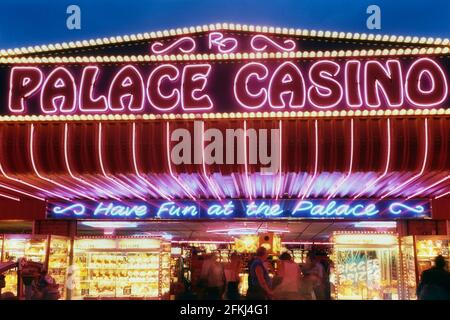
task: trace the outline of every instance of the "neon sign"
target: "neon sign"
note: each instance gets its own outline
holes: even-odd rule
[[[421,58],[378,60],[374,59],[337,61],[326,59],[321,60],[253,61],[243,63],[232,61],[224,65],[217,62],[189,63],[154,63],[103,65],[24,65],[0,69],[0,82],[6,86],[3,90],[8,93],[1,103],[8,107],[7,113],[17,115],[40,114],[118,114],[207,112],[272,111],[303,111],[375,109],[380,108],[427,108],[443,106],[448,100],[448,85],[447,74],[438,58],[419,57]],[[230,50],[235,42],[216,35],[211,41],[222,50]]]
[[[356,220],[399,219],[431,218],[431,209],[428,200],[413,199],[401,201],[397,200],[346,200],[342,199],[324,200],[319,199],[297,200],[235,200],[214,201],[210,200],[196,201],[189,200],[171,201],[151,201],[147,202],[140,200],[123,202],[117,201],[93,201],[57,202],[48,204],[47,217],[57,219],[99,219],[110,220],[121,219],[137,220],[156,219],[209,219],[352,219]]]

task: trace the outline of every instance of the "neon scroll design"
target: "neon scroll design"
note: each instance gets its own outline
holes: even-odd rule
[[[395,202],[390,205],[389,208],[390,213],[395,214],[401,214],[405,212],[406,211],[408,211],[416,213],[422,213],[426,210],[425,209],[423,206],[419,205],[417,205],[413,207],[400,202]]]
[[[224,37],[224,35],[220,32],[211,32],[208,36],[208,48],[211,49],[214,47],[216,47],[220,53],[227,53],[232,52],[237,48],[238,42],[235,38],[231,37]]]
[[[164,43],[158,41],[154,43],[151,45],[151,49],[152,53],[157,54],[164,54],[174,50],[178,50],[182,52],[183,53],[190,53],[194,51],[196,47],[196,44],[194,40],[190,37],[183,37],[179,39],[178,39],[170,44],[169,43],[166,47]]]
[[[65,207],[55,206],[52,210],[54,214],[59,215],[63,215],[68,214],[76,216],[81,216],[85,214],[86,208],[83,204],[77,203]]]
[[[254,36],[253,36],[250,43],[253,50],[256,51],[261,52],[259,51],[264,51],[269,47],[267,46],[271,46],[275,48],[280,51],[288,51],[286,52],[294,51],[296,48],[296,44],[293,40],[289,39],[283,41],[283,44],[280,44],[275,41],[264,35],[256,35]]]

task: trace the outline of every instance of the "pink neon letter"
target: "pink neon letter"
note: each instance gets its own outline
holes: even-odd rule
[[[107,111],[107,104],[106,97],[102,95],[96,98],[93,97],[93,88],[98,75],[99,68],[96,66],[88,66],[83,69],[79,93],[79,100],[80,110],[87,112],[100,111]]]
[[[180,93],[178,89],[174,89],[168,94],[163,94],[162,89],[169,86],[167,82],[174,82],[178,79],[179,75],[179,71],[175,66],[168,64],[163,64],[154,69],[151,73],[148,79],[147,86],[146,90],[148,99],[151,105],[158,110],[163,111],[167,111],[171,110],[176,107],[179,102],[180,98]],[[163,83],[166,78],[168,81]]]
[[[254,62],[246,64],[240,68],[235,77],[234,84],[234,94],[237,101],[240,105],[246,108],[251,109],[256,109],[262,106],[266,102],[267,98],[267,90],[261,87],[257,93],[252,93],[249,87],[250,87],[249,82],[251,78],[256,77],[257,82],[261,82],[266,79],[269,73],[267,67],[260,63]]]
[[[409,101],[413,104],[420,107],[429,107],[436,106],[444,102],[448,94],[448,87],[446,75],[441,67],[434,61],[428,58],[420,58],[410,66],[406,76],[406,95]],[[430,82],[430,88],[428,89],[423,87],[424,74],[426,74]]]
[[[131,111],[141,111],[144,106],[144,85],[142,77],[138,71],[134,66],[127,65],[120,70],[114,78],[111,84],[108,95],[109,107],[112,110],[118,110],[120,111],[125,109],[125,104],[124,98],[129,98],[127,109]]]
[[[309,78],[313,85],[309,88],[308,93],[310,103],[314,106],[320,108],[331,108],[336,106],[341,101],[343,94],[343,89],[337,80],[333,79],[340,71],[340,66],[335,62],[327,60],[319,61],[312,65],[309,71]]]
[[[386,68],[378,61],[368,61],[365,65],[365,93],[367,105],[370,107],[379,107],[381,103],[379,95],[379,88],[383,92],[386,102],[389,107],[397,107],[403,105],[403,82],[400,62],[397,60],[388,60],[386,63]]]
[[[76,87],[74,78],[66,68],[62,67],[58,67],[50,73],[44,82],[41,93],[41,108],[44,113],[54,113],[58,111],[65,112],[74,112],[76,105]]]
[[[363,103],[361,96],[360,79],[360,61],[356,60],[351,60],[346,63],[345,68],[345,87],[346,101],[349,107],[361,107]]]
[[[289,107],[294,108],[304,107],[306,91],[303,75],[297,66],[291,62],[283,62],[275,71],[271,79],[269,86],[269,101],[271,106],[275,108],[283,108],[287,106],[283,98],[284,95],[289,95],[290,97],[288,104]]]
[[[207,64],[198,64],[194,65],[188,65],[184,67],[182,78],[182,94],[181,92],[182,100],[182,107],[184,110],[188,110],[192,111],[210,109],[214,106],[210,98],[207,94],[197,97],[194,95],[198,92],[202,92],[205,88],[207,84],[208,76],[211,70],[211,65]]]
[[[37,91],[42,82],[42,74],[40,70],[35,67],[15,67],[11,69],[10,78],[9,97],[8,106],[10,111],[16,113],[25,111],[24,99],[30,96]]]

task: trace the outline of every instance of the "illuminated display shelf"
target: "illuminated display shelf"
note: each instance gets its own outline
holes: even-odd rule
[[[20,258],[24,258],[31,261],[42,263],[48,269],[48,273],[54,278],[59,287],[61,300],[65,298],[65,293],[66,273],[68,265],[69,253],[69,240],[63,237],[55,236],[38,235],[32,236],[25,233],[20,235],[4,235],[4,242],[2,255],[2,261],[16,261]],[[11,270],[6,273],[6,286],[3,290],[3,292],[9,291],[17,295],[17,270]],[[21,289],[23,294],[23,287]]]
[[[401,298],[402,283],[398,239],[396,234],[388,233],[366,232],[334,232],[333,237],[334,246],[333,255],[333,260],[335,264],[333,277],[335,286],[335,295],[336,299],[379,300],[396,300]]]
[[[160,299],[169,291],[170,283],[170,245],[159,240],[153,239],[147,239],[139,243],[133,238],[128,239],[124,238],[116,239],[84,238],[74,242],[74,260],[77,270],[75,277],[76,286],[72,294],[72,299],[120,298]]]
[[[410,236],[402,237],[401,241],[404,281],[403,285],[404,297],[406,299],[417,299],[416,291],[422,272],[430,268],[434,265],[434,260],[437,255],[441,255],[446,259],[447,267],[450,267],[450,236],[440,235],[424,235],[422,236]]]
[[[20,258],[24,258],[36,262],[45,263],[46,257],[46,249],[47,237],[37,237],[33,238],[28,235],[5,235],[2,256],[3,261],[16,261]],[[2,290],[2,292],[11,292],[15,295],[17,295],[17,289],[18,279],[16,270],[10,270],[4,275],[6,275],[5,279],[6,285]]]

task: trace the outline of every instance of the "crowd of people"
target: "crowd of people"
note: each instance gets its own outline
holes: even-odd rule
[[[218,300],[222,299],[233,300],[247,299],[252,300],[313,300],[318,299],[323,300],[330,299],[329,272],[329,264],[326,260],[320,259],[313,253],[308,254],[305,264],[301,265],[294,262],[292,256],[287,252],[282,253],[277,261],[276,271],[268,260],[269,255],[266,248],[260,247],[248,263],[248,288],[245,298],[239,294],[240,274],[243,262],[240,255],[233,253],[230,258],[228,263],[222,264],[214,253],[200,256],[194,253],[191,264],[191,281],[188,286],[185,280],[185,290],[178,295],[177,299],[197,299]]]

